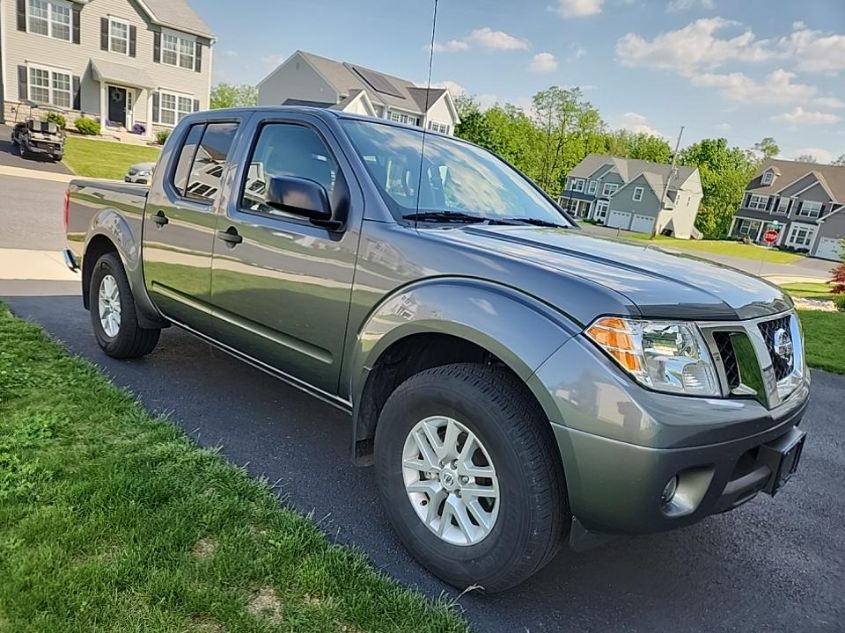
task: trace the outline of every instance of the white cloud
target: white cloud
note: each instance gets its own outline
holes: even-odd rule
[[[663,138],[667,137],[652,126],[645,115],[633,112],[627,112],[618,121],[616,127],[625,129],[635,133],[643,133]]]
[[[680,12],[692,9],[699,5],[703,9],[714,9],[714,0],[670,0],[667,5],[667,12]]]
[[[822,148],[814,147],[806,147],[794,150],[792,157],[793,160],[799,156],[804,156],[808,155],[813,156],[817,159],[819,163],[826,164],[832,163],[834,156],[832,152]]]
[[[716,33],[729,27],[738,26],[737,22],[718,17],[700,19],[680,29],[663,33],[650,40],[630,32],[617,41],[616,52],[622,63],[628,66],[646,66],[688,72],[696,68],[715,68],[729,61],[756,62],[768,60],[775,56],[765,40],[759,40],[750,29],[729,39],[717,37]]]
[[[534,56],[529,66],[529,71],[537,73],[546,73],[554,71],[558,66],[558,62],[553,54],[547,52],[543,52]]]
[[[845,34],[826,33],[810,29],[802,22],[795,22],[793,26],[793,32],[788,36],[780,39],[778,43],[785,55],[795,60],[795,68],[802,71],[836,73],[845,69]]]
[[[604,0],[558,0],[557,12],[562,18],[583,17],[594,15],[601,13]]]
[[[815,99],[814,100],[813,104],[819,107],[832,108],[845,108],[845,102],[837,98],[833,97],[820,97]]]
[[[689,79],[694,86],[716,88],[724,99],[743,103],[786,104],[799,102],[808,103],[817,94],[817,87],[808,84],[794,83],[795,74],[782,69],[778,69],[765,77],[763,81],[757,81],[741,72],[725,74],[712,73],[690,74]]]
[[[495,31],[488,27],[483,27],[472,31],[468,36],[461,39],[454,39],[443,42],[435,42],[433,50],[438,53],[450,53],[465,52],[476,46],[482,48],[490,50],[527,50],[529,46],[528,42],[502,31]]]
[[[808,111],[798,105],[793,111],[770,117],[771,121],[786,123],[796,125],[826,125],[838,123],[843,119],[839,116],[834,114],[814,111]]]
[[[463,86],[456,82],[451,80],[446,80],[435,85],[435,87],[442,87],[447,89],[453,98],[466,94],[466,90]]]
[[[434,52],[440,53],[461,52],[467,51],[470,47],[468,43],[462,40],[453,39],[443,43],[435,42],[434,47]]]
[[[716,130],[725,132],[730,130],[732,129],[732,125],[731,124],[726,122],[722,122],[713,126]]]

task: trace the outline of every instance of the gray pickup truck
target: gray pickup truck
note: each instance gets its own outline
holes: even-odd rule
[[[643,246],[589,237],[531,181],[487,151],[456,139],[390,123],[311,108],[253,108],[187,115],[167,142],[149,186],[73,180],[67,195],[68,266],[81,272],[83,297],[97,341],[108,356],[133,359],[154,351],[162,328],[175,325],[351,414],[353,462],[373,465],[386,513],[402,541],[420,562],[449,583],[501,592],[542,569],[567,539],[574,549],[585,549],[608,535],[654,532],[685,526],[741,505],[762,492],[774,495],[796,470],[806,436],[798,428],[808,402],[810,384],[800,324],[789,298],[776,287],[740,272]]]

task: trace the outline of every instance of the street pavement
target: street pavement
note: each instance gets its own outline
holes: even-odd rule
[[[19,156],[17,150],[11,146],[11,135],[12,127],[7,125],[0,125],[0,166],[28,169],[34,169],[42,172],[60,174],[70,174],[70,170],[60,162],[54,162],[48,159],[40,157],[29,157],[25,159]]]
[[[470,593],[458,599],[474,629],[481,632],[622,631],[668,632],[699,631],[845,631],[845,435],[840,411],[845,393],[845,378],[814,371],[814,391],[803,428],[810,434],[799,472],[777,498],[761,497],[729,514],[712,517],[698,525],[665,534],[620,538],[601,548],[583,553],[562,551],[545,570],[512,592],[492,596]],[[143,360],[116,361],[105,356],[97,347],[75,283],[19,280],[0,282],[0,294],[16,315],[36,323],[73,353],[98,365],[117,385],[131,391],[152,411],[164,413],[200,445],[220,447],[226,458],[275,483],[281,501],[312,517],[334,540],[362,548],[376,567],[431,597],[457,598],[457,592],[436,580],[410,558],[388,526],[380,505],[370,469],[356,469],[350,462],[350,424],[346,415],[240,362],[175,328],[164,331],[158,350]],[[8,233],[15,249],[54,248],[61,231],[54,210],[61,200],[61,191],[45,192],[40,204],[26,204],[27,183],[0,176],[0,238]],[[9,227],[18,212],[29,214]]]

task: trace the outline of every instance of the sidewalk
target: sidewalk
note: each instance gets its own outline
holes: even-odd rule
[[[0,296],[12,297],[17,296],[40,296],[79,295],[81,286],[80,275],[72,272],[67,268],[60,253],[56,251],[49,251],[0,248]]]
[[[66,184],[76,176],[69,174],[65,174],[39,170],[9,166],[0,165],[0,176],[6,176],[31,179],[42,180]]]

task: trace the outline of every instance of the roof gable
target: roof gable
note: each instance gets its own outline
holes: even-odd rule
[[[214,35],[210,28],[191,6],[187,0],[137,0],[138,4],[155,24],[176,30],[213,39]]]
[[[746,191],[764,195],[771,195],[780,194],[786,196],[800,195],[800,191],[812,185],[814,181],[819,181],[832,199],[838,202],[845,202],[845,166],[824,165],[774,159],[769,159],[762,164],[755,175],[746,187]],[[762,174],[773,168],[781,173],[769,186],[762,183]]]
[[[670,189],[679,189],[698,171],[696,167],[686,166],[675,166],[674,171],[672,165],[657,163],[636,159],[629,159],[606,155],[590,154],[581,161],[568,175],[577,178],[592,178],[603,177],[610,172],[616,172],[625,183],[629,183],[645,173],[651,182],[664,182],[671,174]]]

